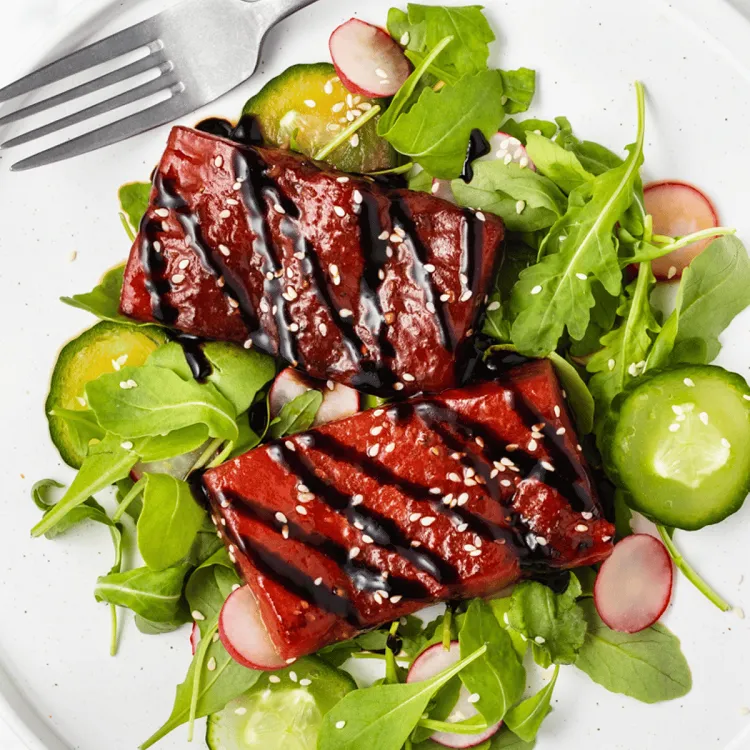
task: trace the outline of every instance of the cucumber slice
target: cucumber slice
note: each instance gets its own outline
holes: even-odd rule
[[[105,373],[111,373],[123,365],[136,366],[142,365],[152,352],[168,340],[166,334],[159,328],[150,326],[138,327],[104,321],[95,325],[67,344],[60,353],[53,371],[45,411],[48,417],[51,438],[66,463],[75,468],[80,468],[85,456],[86,445],[82,443],[82,434],[67,420],[49,414],[55,408],[78,411],[85,411],[84,389],[86,384]]]
[[[694,530],[720,521],[741,508],[750,488],[750,388],[742,377],[715,366],[688,366],[665,371],[645,378],[623,396],[619,403],[605,445],[606,459],[615,478],[630,495],[629,504],[651,519],[666,526]]]
[[[254,115],[265,142],[284,148],[292,148],[312,158],[351,124],[351,119],[378,103],[385,109],[383,100],[370,99],[349,93],[339,80],[333,65],[327,63],[294,65],[272,80],[256,95],[245,104],[243,115]],[[376,135],[379,114],[366,123],[357,133],[357,137],[334,150],[324,161],[344,172],[367,173],[391,169],[399,165],[398,155],[388,142]]]
[[[263,675],[254,686],[240,697],[232,701],[220,712],[209,716],[206,741],[211,750],[315,750],[323,716],[350,691],[357,686],[348,674],[331,666],[316,657],[305,657],[287,669]]]

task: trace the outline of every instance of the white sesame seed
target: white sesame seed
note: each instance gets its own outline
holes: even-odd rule
[[[460,302],[465,302],[469,300],[473,296],[473,292],[470,290],[465,290],[459,299]]]
[[[212,656],[208,661],[206,667],[207,665],[207,670],[212,672],[216,670],[217,664],[215,657]]]
[[[307,515],[308,512],[306,508],[302,505],[298,505],[297,507],[296,505],[296,510],[299,514],[303,515]]]
[[[356,148],[359,146],[360,140],[359,136],[356,132],[350,139],[349,141],[350,145],[354,148]]]
[[[667,279],[671,279],[675,276],[677,272],[677,268],[674,266],[670,266],[668,270]]]
[[[227,209],[225,209],[220,212],[219,217],[223,219],[229,218],[231,215],[231,211]]]
[[[494,301],[488,305],[487,310],[491,312],[500,309],[501,305],[499,301]]]
[[[684,385],[688,387],[694,387],[695,385],[694,381],[691,378],[687,377],[683,379],[683,381]]]
[[[175,274],[171,277],[171,281],[176,284],[183,282],[185,278],[184,274]]]
[[[541,461],[540,465],[547,471],[552,472],[556,471],[555,470],[553,465],[547,461]]]
[[[398,382],[393,385],[394,390],[399,391],[403,390],[405,386],[404,385],[403,383]]]
[[[286,664],[290,665],[296,662],[296,657],[293,657],[286,660]]]
[[[481,555],[483,550],[477,549],[473,551],[468,554],[472,557],[477,557]]]
[[[410,513],[409,520],[413,523],[419,521],[421,517],[421,513],[416,512],[411,514]]]
[[[225,256],[227,257],[230,255],[230,251],[228,247],[226,245],[220,244],[218,247],[219,251]]]
[[[304,101],[305,105],[309,108],[315,108],[317,103],[313,100],[309,99]]]
[[[468,493],[464,492],[465,493],[462,493],[458,496],[457,501],[458,506],[463,506],[468,502],[469,498],[469,497]]]
[[[304,678],[299,680],[300,687],[301,686],[306,687],[310,685],[311,685],[311,680],[308,678]]]
[[[404,381],[409,382],[414,382],[415,378],[412,374],[408,373],[404,373],[402,377]]]
[[[327,327],[325,323],[320,323],[318,327],[319,332],[322,336],[326,336],[328,331]]]
[[[501,486],[507,487],[511,487],[512,486],[512,482],[510,480],[504,479],[500,481]]]
[[[527,447],[529,451],[533,452],[536,451],[538,446],[537,441],[532,438],[529,442]]]
[[[346,723],[346,722],[342,720],[337,722],[336,721],[335,728],[338,729],[342,729],[345,727]]]
[[[574,529],[578,532],[583,533],[587,532],[589,529],[588,525],[583,524],[577,524]]]
[[[121,447],[125,450],[130,451],[133,447],[133,443],[130,441],[124,441],[121,443]]]
[[[614,359],[610,358],[607,363],[607,366],[609,371],[613,371],[616,365],[616,363]]]
[[[155,215],[161,218],[165,218],[169,217],[169,210],[165,208],[159,208],[154,211]]]
[[[587,280],[587,275],[579,272],[580,273],[576,273],[576,277],[580,280]]]
[[[680,428],[680,424],[676,422],[672,423],[669,427],[669,431],[672,432],[677,432]]]
[[[528,157],[524,155],[520,158],[519,162],[519,166],[522,170],[523,169],[527,168],[530,162]]]
[[[385,452],[388,453],[392,453],[395,449],[395,443],[391,442],[385,448]]]
[[[563,435],[566,433],[566,428],[562,427],[561,427],[556,430],[556,435],[562,436]]]
[[[189,265],[190,263],[189,259],[184,259],[179,262],[178,267],[182,270],[186,269]]]
[[[362,504],[363,500],[363,495],[359,494],[355,494],[352,498],[351,505],[356,506]]]
[[[241,190],[242,186],[241,182],[238,181],[233,184],[233,191],[237,192]]]
[[[350,549],[349,554],[349,558],[352,559],[356,558],[360,553],[360,551],[361,551],[359,547],[354,547]]]
[[[364,199],[362,194],[360,191],[355,189],[353,193],[353,199],[356,204],[362,204]]]
[[[521,214],[522,214],[526,206],[526,202],[522,200],[518,200],[516,204],[516,213],[520,215]]]
[[[530,290],[531,295],[535,295],[539,294],[542,290],[542,286],[540,285],[536,285]]]
[[[431,526],[435,521],[435,517],[431,517],[427,516],[421,519],[420,522],[422,526],[427,527]]]
[[[471,694],[468,699],[469,703],[476,704],[480,699],[480,695],[476,693]]]
[[[554,412],[555,417],[558,417],[558,419],[561,415],[561,410],[559,406],[557,405],[555,405],[553,410]]]
[[[535,642],[540,645],[545,643],[546,639],[542,636],[536,636],[534,639]]]
[[[247,712],[247,708],[243,707],[239,707],[234,710],[234,714],[241,716],[246,714]],[[278,682],[279,681],[281,679],[277,678]],[[270,677],[269,680],[270,682]]]
[[[541,536],[537,536],[536,539],[537,544],[541,546],[546,546],[547,544],[547,540],[545,537]]]
[[[237,300],[231,297],[228,298],[228,299],[230,306],[231,307],[235,309],[239,308],[239,304]]]
[[[477,211],[475,214],[476,218],[481,222],[486,222],[486,218],[485,214],[481,211]]]

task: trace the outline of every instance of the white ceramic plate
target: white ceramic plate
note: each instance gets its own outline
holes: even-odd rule
[[[94,579],[109,568],[111,551],[106,530],[87,527],[54,542],[30,540],[28,531],[39,516],[28,497],[31,484],[40,477],[71,478],[49,441],[43,407],[49,373],[60,345],[93,320],[57,301],[58,296],[90,289],[105,269],[123,260],[129,248],[118,217],[117,188],[123,182],[147,178],[164,145],[167,127],[105,150],[35,172],[14,175],[0,168],[0,307],[3,321],[2,416],[3,495],[0,504],[0,694],[0,713],[13,722],[32,750],[134,750],[170,713],[175,683],[182,680],[189,661],[188,629],[169,636],[146,637],[126,622],[118,658],[108,658],[108,610],[92,598]],[[699,183],[715,198],[725,220],[750,239],[747,130],[750,119],[750,24],[719,0],[683,0],[680,9],[660,0],[632,0],[628,3],[536,0],[489,0],[490,14],[499,37],[494,60],[505,67],[530,66],[540,71],[535,114],[570,117],[578,133],[618,149],[635,137],[635,100],[630,83],[638,77],[648,85],[647,178],[679,177]],[[750,621],[719,613],[681,579],[666,622],[679,635],[693,670],[695,687],[685,699],[651,707],[606,692],[572,667],[562,670],[551,714],[538,741],[538,750],[660,750],[664,748],[741,750],[750,747],[750,720],[741,710],[750,705]],[[258,76],[215,105],[185,120],[188,125],[211,113],[236,117],[245,99],[291,63],[326,60],[329,31],[351,14],[354,2],[322,0],[271,33]],[[677,539],[696,565],[733,603],[750,611],[750,504],[724,524]],[[118,1],[112,0],[103,12],[84,12],[64,30],[57,53],[75,38],[112,31],[123,24]],[[750,365],[750,315],[743,315],[727,333],[721,362],[747,376]],[[361,16],[383,23],[390,1],[369,0]],[[189,747],[180,729],[158,746],[165,750]],[[22,154],[0,156],[2,168]]]

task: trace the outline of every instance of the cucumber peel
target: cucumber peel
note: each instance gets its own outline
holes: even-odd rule
[[[73,468],[80,468],[86,453],[85,432],[77,422],[75,427],[70,420],[50,413],[55,410],[86,411],[85,385],[103,374],[113,372],[123,366],[139,366],[145,363],[151,353],[169,340],[163,330],[154,326],[133,326],[106,321],[101,321],[64,346],[59,355],[51,377],[50,388],[45,407],[51,438],[64,461]]]
[[[745,449],[750,441],[750,388],[742,377],[716,366],[680,366],[638,379],[615,403],[613,414],[604,433],[605,458],[612,474],[628,494],[628,501],[631,506],[658,524],[692,531],[719,522],[740,509],[750,489],[750,453]]]
[[[371,99],[350,93],[339,80],[333,65],[326,63],[293,65],[271,81],[244,105],[243,115],[250,115],[255,118],[265,142],[283,148],[292,149],[313,158],[360,117],[378,105],[385,111],[384,99]],[[326,155],[325,161],[341,171],[356,173],[369,173],[393,169],[400,164],[399,157],[391,145],[377,134],[380,113],[364,124],[352,138]]]

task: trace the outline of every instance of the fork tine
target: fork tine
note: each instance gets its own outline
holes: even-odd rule
[[[24,144],[105,113],[149,96],[179,85],[174,75],[170,72],[165,76],[164,74],[140,86],[130,89],[123,93],[62,118],[49,124],[30,131],[0,144],[0,149],[6,149]],[[171,63],[165,63],[169,70],[171,71]]]
[[[170,99],[152,106],[143,111],[127,117],[18,162],[11,167],[11,171],[23,171],[50,164],[113,144],[177,119],[190,112],[193,108],[190,99],[177,91]]]
[[[149,47],[152,52],[162,49],[162,43],[154,38],[151,21],[147,20],[123,30],[60,59],[0,89],[0,103],[28,93],[38,88],[55,82],[143,47]]]
[[[110,73],[65,91],[61,93],[10,113],[0,118],[0,126],[8,124],[39,113],[126,80],[149,70],[160,67],[163,73],[168,71],[164,69],[166,59],[162,50],[154,54],[150,54],[129,65],[120,68]]]

